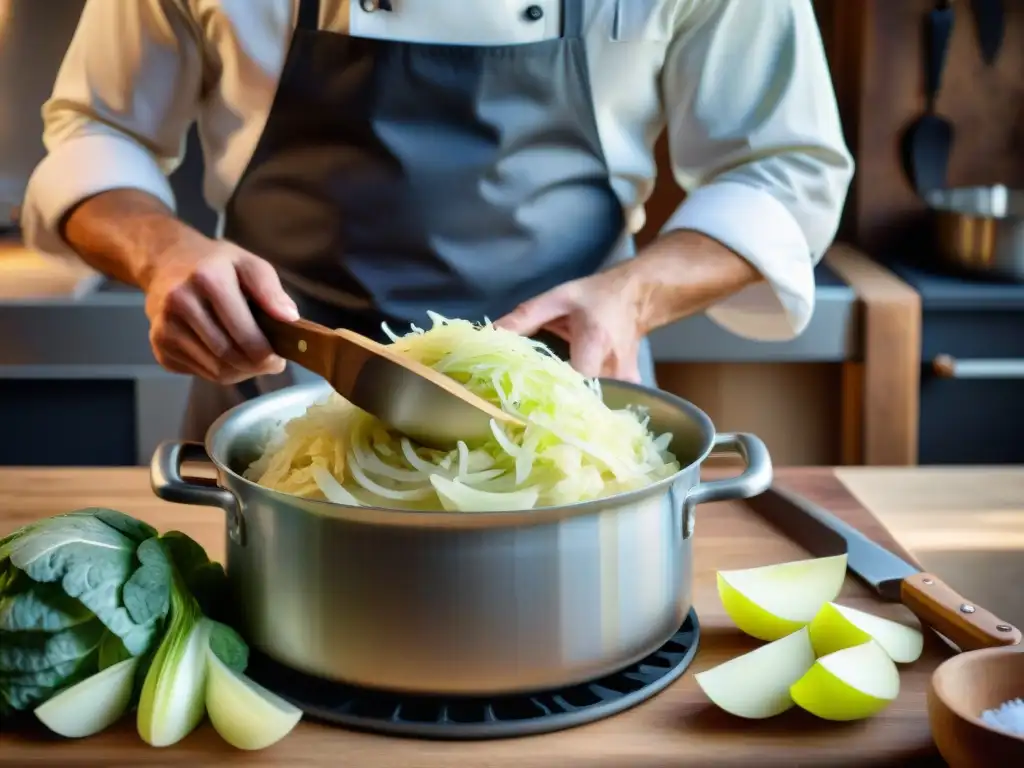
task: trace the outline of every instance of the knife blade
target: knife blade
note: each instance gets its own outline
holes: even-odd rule
[[[971,4],[980,47],[984,61],[990,65],[995,62],[1002,44],[1005,28],[1005,12],[1003,0],[972,0]]]
[[[935,575],[924,572],[875,542],[852,526],[803,496],[774,485],[766,491],[746,501],[750,507],[789,538],[817,557],[847,553],[848,568],[886,601],[903,603],[926,625],[943,635],[963,651],[1020,644],[1022,636],[1018,629],[960,595]]]

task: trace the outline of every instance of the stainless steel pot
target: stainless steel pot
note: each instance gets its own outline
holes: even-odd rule
[[[988,187],[959,188],[933,191],[927,197],[935,227],[936,242],[944,261],[956,269],[1024,282],[1024,190],[1008,190],[1004,185]]]
[[[160,445],[152,461],[152,484],[157,495],[169,501],[218,507],[227,513],[227,571],[238,602],[240,629],[249,642],[281,663],[310,674],[375,689],[424,694],[481,695],[533,691],[573,684],[619,670],[652,652],[676,631],[691,608],[693,513],[696,504],[754,496],[769,487],[773,473],[766,446],[752,434],[716,434],[710,419],[691,403],[663,392],[617,382],[604,383],[605,401],[616,408],[632,403],[649,408],[653,429],[675,435],[671,448],[684,468],[675,475],[645,489],[598,501],[515,513],[426,513],[348,507],[275,493],[244,479],[240,474],[257,455],[270,430],[329,393],[325,384],[309,384],[274,392],[236,407],[213,424],[203,444],[172,442]],[[737,478],[699,483],[700,464],[711,452],[739,454],[748,466]],[[210,461],[217,469],[218,482],[182,476],[185,461]]]

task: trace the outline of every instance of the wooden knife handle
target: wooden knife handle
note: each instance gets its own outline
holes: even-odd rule
[[[921,621],[946,637],[963,651],[1020,644],[1022,637],[1020,630],[966,599],[933,574],[921,572],[903,580],[901,588],[901,602],[911,610]]]

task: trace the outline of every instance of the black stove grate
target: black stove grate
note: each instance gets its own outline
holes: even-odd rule
[[[302,674],[254,652],[247,672],[252,678],[290,701],[316,719],[361,730],[420,738],[459,740],[501,738],[540,734],[577,726],[617,714],[654,696],[681,676],[697,653],[700,630],[695,610],[691,610],[680,629],[659,649],[628,668],[589,683],[541,693],[489,698],[404,696],[367,690]]]

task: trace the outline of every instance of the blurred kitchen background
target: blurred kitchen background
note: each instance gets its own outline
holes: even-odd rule
[[[1020,200],[1024,174],[1024,1],[994,0],[949,3],[932,0],[817,0],[818,12],[848,139],[859,165],[839,240],[818,271],[817,311],[809,330],[797,340],[780,344],[750,343],[727,334],[701,315],[662,330],[653,338],[661,383],[707,410],[720,430],[753,431],[766,440],[778,465],[864,464],[875,465],[1024,463],[1024,213]],[[0,441],[0,465],[123,465],[148,463],[154,444],[177,433],[188,388],[187,380],[161,371],[151,356],[141,294],[72,264],[53,263],[21,246],[16,214],[29,174],[42,155],[40,111],[85,0],[0,0],[0,417],[9,438]],[[172,178],[182,217],[209,234],[217,222],[202,200],[202,161],[192,135],[187,160]],[[941,31],[952,16],[952,31],[934,114],[918,122],[908,150],[903,136],[926,109],[926,26]],[[653,236],[681,197],[666,172],[649,206],[644,242]],[[918,194],[905,169],[905,156],[915,158],[916,177],[940,188],[934,197]],[[928,209],[951,201],[956,210],[980,213],[970,217]]]

